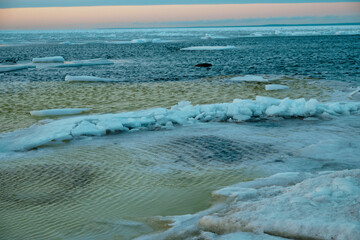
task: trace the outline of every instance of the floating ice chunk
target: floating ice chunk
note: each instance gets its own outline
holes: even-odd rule
[[[130,43],[147,43],[152,41],[148,39],[134,39],[130,41],[132,42]]]
[[[33,58],[32,61],[34,63],[57,63],[61,62],[59,63],[64,63],[65,60],[64,59],[62,56],[55,56],[53,57],[49,57],[37,58]]]
[[[90,109],[92,108],[66,108],[64,109],[51,109],[35,111],[32,111],[29,113],[33,116],[54,116],[69,115],[73,115],[88,111],[92,110]]]
[[[237,199],[229,204],[228,208],[224,208],[220,215],[215,212],[211,215],[205,216],[199,222],[200,228],[204,230],[211,230],[216,233],[243,231],[249,231],[259,233],[265,233],[282,237],[294,239],[324,239],[357,240],[360,235],[360,220],[359,216],[360,206],[360,169],[356,169],[329,173],[325,173],[317,175],[309,175],[308,178],[300,182],[296,181],[288,186],[278,186],[257,188],[258,194],[255,199]],[[294,174],[290,174],[291,179]],[[261,178],[256,181],[260,182]]]
[[[357,89],[349,94],[348,97],[351,99],[360,99],[360,87],[357,87]]]
[[[133,44],[150,43],[167,43],[176,41],[174,40],[165,40],[158,38],[154,38],[156,39],[135,39],[128,41],[106,41],[106,43],[111,44]]]
[[[205,36],[203,37],[200,38],[202,39],[206,39],[204,40],[209,39],[226,39],[227,37],[222,36],[218,36],[209,34],[205,34]]]
[[[152,39],[152,41],[150,42],[155,43],[165,43],[176,42],[176,40],[165,40],[158,38],[156,39]]]
[[[235,77],[230,79],[230,81],[239,82],[269,82],[269,80],[262,77],[263,76],[249,75],[244,75],[246,76],[241,76]]]
[[[9,66],[0,66],[0,73],[4,72],[8,72],[20,70],[31,68],[36,68],[36,66],[34,65],[13,65]]]
[[[237,47],[233,46],[196,46],[192,47],[189,47],[180,49],[180,50],[197,51],[202,51],[221,50],[234,49]]]
[[[267,85],[265,86],[265,90],[269,91],[274,90],[284,90],[289,89],[289,87],[284,85],[276,84],[270,84],[272,85]]]
[[[66,41],[59,44],[72,45],[73,43],[69,41]]]
[[[73,67],[93,66],[102,65],[113,65],[114,63],[114,62],[107,60],[87,60],[83,61],[80,61],[68,63],[63,64],[55,66],[56,67],[60,68]]]
[[[65,81],[72,82],[119,82],[119,80],[115,79],[106,78],[102,78],[93,76],[72,76],[68,75],[65,77]]]
[[[308,117],[303,119],[305,121],[318,121],[319,119],[320,118],[312,117]]]

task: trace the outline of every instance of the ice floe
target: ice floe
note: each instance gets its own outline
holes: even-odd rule
[[[262,77],[263,76],[251,75],[247,75],[243,76],[240,76],[231,78],[230,81],[237,82],[269,82],[269,80]]]
[[[36,66],[34,65],[9,65],[5,66],[0,66],[0,73],[4,72],[8,72],[20,70],[31,68],[36,68]]]
[[[48,57],[38,58],[33,58],[32,61],[34,63],[64,63],[65,61],[63,57],[61,56],[56,56],[52,57]]]
[[[357,87],[357,89],[350,93],[348,96],[350,99],[360,99],[360,87]]]
[[[285,90],[289,89],[289,87],[284,85],[276,84],[272,84],[268,85],[265,85],[265,90],[269,91],[276,90]]]
[[[234,49],[237,47],[233,46],[193,46],[195,47],[190,47],[179,49],[185,51],[187,50],[188,51],[206,51],[217,50],[221,50]]]
[[[226,39],[227,37],[222,36],[218,36],[209,34],[205,34],[205,36],[203,37],[200,38],[205,40],[208,39]]]
[[[199,213],[180,216],[175,216],[159,219],[174,222],[168,225],[172,227],[162,233],[140,237],[138,240],[153,239],[169,239],[174,238],[185,239],[255,239],[324,239],[357,240],[360,235],[360,169],[333,172],[307,173],[296,172],[276,174],[268,178],[257,179],[249,182],[242,182],[214,192],[214,195],[222,195],[227,201]]]
[[[131,43],[147,43],[152,41],[149,39],[134,39],[129,42]]]
[[[102,65],[112,65],[115,63],[109,60],[108,60],[98,59],[100,60],[94,59],[96,60],[92,60],[76,61],[59,65],[55,66],[56,67],[60,68],[73,67],[93,66]]]
[[[150,43],[167,43],[176,41],[174,40],[165,40],[158,38],[154,39],[135,39],[128,41],[106,41],[106,43],[111,44],[133,44]]]
[[[39,125],[35,125],[29,128],[2,135],[0,135],[0,151],[26,150],[38,147],[53,141],[59,141],[72,139],[77,136],[101,136],[109,133],[144,129],[151,130],[164,128],[166,129],[175,125],[186,125],[193,124],[197,122],[238,122],[250,120],[253,118],[259,119],[273,117],[291,118],[298,117],[304,118],[309,117],[320,117],[325,114],[331,116],[348,115],[352,113],[358,113],[360,109],[360,102],[351,102],[343,103],[339,102],[331,103],[320,103],[314,99],[307,100],[301,99],[292,100],[288,98],[282,99],[278,99],[258,96],[255,100],[246,100],[236,99],[231,103],[223,103],[193,106],[190,102],[182,102],[168,109],[164,108],[160,108],[131,112],[113,114],[91,115],[66,118]]]
[[[32,111],[29,113],[33,116],[54,116],[69,115],[73,115],[85,112],[91,110],[91,108],[66,108],[62,109],[50,109],[42,110]]]
[[[72,82],[119,82],[119,80],[115,79],[107,78],[103,78],[92,76],[72,76],[68,75],[65,77],[65,81]]]

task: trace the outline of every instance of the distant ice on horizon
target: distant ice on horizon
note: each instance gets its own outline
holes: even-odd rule
[[[234,49],[237,47],[233,46],[195,46],[193,47],[189,47],[180,49],[180,50],[185,51],[206,51],[219,50],[223,50]]]

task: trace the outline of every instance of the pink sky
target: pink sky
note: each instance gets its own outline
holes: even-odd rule
[[[177,22],[191,22],[213,20],[238,19],[275,18],[311,17],[342,16],[360,16],[360,4],[356,2],[343,3],[307,3],[285,4],[239,4],[217,5],[169,5],[147,6],[107,6],[85,7],[67,7],[45,8],[24,8],[0,9],[0,29],[47,29],[70,28],[122,27],[126,27],[141,26],[141,23],[152,23],[156,27],[156,23]]]

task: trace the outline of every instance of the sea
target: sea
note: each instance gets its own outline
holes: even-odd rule
[[[224,209],[234,212],[240,210],[230,204],[236,194],[219,197],[214,192],[232,185],[286,173],[323,174],[360,169],[360,25],[348,25],[174,28],[10,31],[0,31],[0,240],[51,240],[210,239],[318,239],[308,228],[294,229],[289,228],[287,233],[266,231],[266,222],[260,227],[235,227],[228,222],[219,230],[219,226],[201,228],[200,218],[204,219],[204,214],[225,215]],[[68,109],[87,108],[85,112],[74,115],[30,113],[49,109]],[[241,232],[252,233],[241,238],[221,237],[224,233]],[[41,62],[32,59],[59,56],[65,61],[56,62],[53,57]],[[282,85],[287,89],[266,90],[268,85]],[[354,202],[355,211],[360,211],[360,199]],[[359,213],[351,223],[360,226]],[[74,76],[80,77],[81,81],[67,81]],[[291,211],[302,211],[294,207]]]

